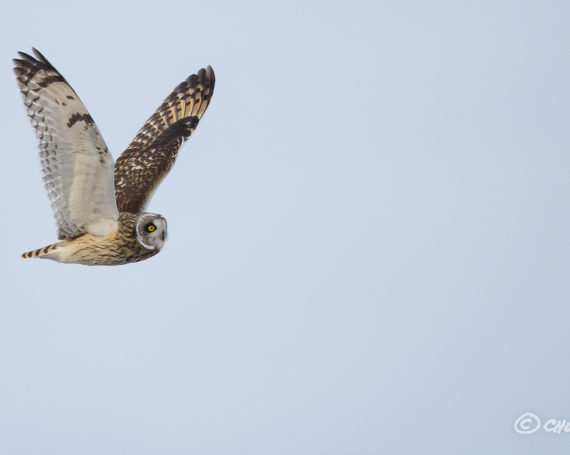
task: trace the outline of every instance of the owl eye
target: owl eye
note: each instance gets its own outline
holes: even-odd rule
[[[152,224],[150,224],[146,226],[146,230],[149,232],[153,232],[156,228],[156,226],[155,225],[151,223]]]

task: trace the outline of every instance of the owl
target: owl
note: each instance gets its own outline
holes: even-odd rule
[[[39,51],[33,49],[34,56],[21,52],[18,59],[14,59],[14,70],[27,112],[38,139],[43,179],[56,221],[59,242],[22,254],[23,258],[43,258],[65,263],[74,263],[88,265],[119,265],[141,261],[157,254],[163,247],[167,234],[167,222],[161,215],[145,212],[151,196],[174,164],[178,151],[195,129],[207,109],[214,91],[215,77],[212,68],[201,69],[178,85],[143,126],[115,163],[93,119],[75,92],[62,76]]]

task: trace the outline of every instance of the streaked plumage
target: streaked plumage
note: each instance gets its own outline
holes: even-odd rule
[[[132,142],[116,161],[114,174],[117,206],[120,212],[136,213],[145,209],[152,194],[173,165],[178,151],[183,143],[193,132],[209,104],[213,91],[215,78],[212,68],[208,67],[191,76],[176,87],[139,131]]]
[[[14,69],[27,111],[38,138],[43,176],[57,224],[58,237],[62,242],[23,254],[22,257],[41,257],[63,262],[70,262],[91,265],[116,265],[143,260],[159,252],[166,238],[166,220],[160,216],[143,212],[154,191],[173,165],[179,149],[194,130],[209,104],[214,89],[215,79],[212,68],[202,69],[177,86],[145,124],[115,164],[95,123],[76,93],[60,74],[39,51],[33,49],[34,57],[20,51]],[[143,230],[152,225],[152,231]]]

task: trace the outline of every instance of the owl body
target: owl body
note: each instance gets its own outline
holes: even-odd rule
[[[208,106],[214,90],[215,78],[212,68],[201,69],[178,85],[145,123],[126,150],[114,161],[93,119],[75,92],[63,77],[39,51],[33,49],[34,56],[20,52],[14,70],[27,112],[38,138],[43,177],[56,221],[60,242],[20,255],[24,258],[40,257],[64,263],[75,263],[87,265],[118,265],[141,261],[157,254],[163,247],[167,233],[167,222],[162,216],[145,212],[150,198],[172,167],[182,145],[194,131]]]
[[[150,213],[136,214],[122,213],[119,218],[117,229],[104,237],[91,234],[86,234],[22,254],[24,258],[38,257],[64,263],[74,263],[86,265],[121,265],[145,260],[157,254],[163,247],[167,234],[167,222],[162,216]]]

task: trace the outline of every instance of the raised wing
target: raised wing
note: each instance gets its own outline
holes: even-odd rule
[[[38,137],[43,178],[56,220],[60,239],[73,238],[85,233],[104,236],[114,231],[118,225],[118,213],[115,201],[113,178],[113,160],[101,135],[92,118],[75,92],[62,76],[39,51],[33,49],[35,57],[19,51],[20,59],[14,59],[14,70],[30,119]]]
[[[175,88],[153,115],[149,118],[128,147],[117,160],[115,166],[115,189],[117,206],[120,212],[138,213],[144,211],[154,191],[174,164],[178,151],[186,139],[192,134],[207,108],[214,90],[215,80],[213,69],[209,66],[189,77]]]

